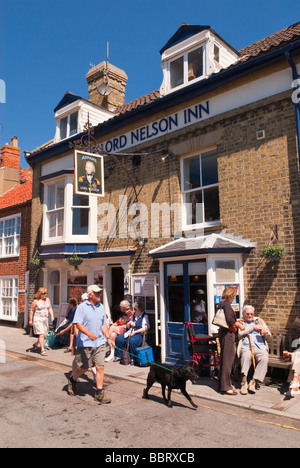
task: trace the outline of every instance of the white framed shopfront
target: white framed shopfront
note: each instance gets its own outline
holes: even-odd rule
[[[232,285],[238,287],[238,298],[234,306],[238,316],[241,312],[245,300],[244,293],[243,254],[221,253],[220,254],[183,256],[164,258],[159,259],[159,273],[160,289],[159,300],[161,340],[161,356],[162,362],[168,362],[175,364],[183,361],[187,359],[187,353],[183,351],[182,356],[179,356],[170,349],[172,345],[169,334],[167,294],[167,286],[166,268],[168,265],[189,264],[200,262],[205,262],[206,268],[206,293],[207,291],[206,303],[208,319],[208,334],[210,335],[218,333],[218,328],[212,325],[212,321],[216,310],[216,293],[226,286]],[[218,262],[225,262],[234,264],[234,281],[226,281],[225,276],[223,282],[221,277],[217,278],[217,272],[220,265]],[[186,345],[184,336],[181,338],[177,335],[176,339],[182,339],[182,346]],[[189,280],[188,278],[184,278],[186,290]],[[177,322],[181,325],[180,330],[183,329],[183,322]],[[185,320],[189,321],[190,317],[185,316]],[[186,308],[189,305],[185,304]]]
[[[75,296],[79,303],[81,294],[86,291],[87,287],[92,284],[98,284],[103,290],[103,305],[108,316],[112,318],[112,308],[117,304],[112,304],[112,270],[115,268],[122,268],[125,277],[130,279],[129,283],[131,284],[130,263],[130,259],[120,258],[106,258],[105,261],[94,258],[86,258],[80,266],[77,271],[63,259],[52,259],[46,260],[44,257],[43,278],[43,283],[48,291],[48,296],[53,306],[54,313],[55,317],[58,317],[61,304],[67,303],[70,296]],[[120,285],[121,292],[124,285]]]

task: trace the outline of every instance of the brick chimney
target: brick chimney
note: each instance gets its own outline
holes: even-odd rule
[[[11,145],[6,144],[1,147],[0,173],[0,196],[5,193],[13,187],[20,182],[19,168],[20,164],[20,148],[18,148],[18,137],[11,137]]]
[[[5,145],[1,147],[1,156],[0,167],[7,167],[17,169],[19,170],[20,164],[20,148],[18,148],[18,138],[16,137],[12,137],[11,140],[11,145],[5,144]]]
[[[95,104],[108,110],[112,111],[125,103],[125,88],[128,78],[125,72],[111,64],[104,61],[91,69],[89,71],[86,76],[89,87],[88,89],[89,93],[89,100]]]

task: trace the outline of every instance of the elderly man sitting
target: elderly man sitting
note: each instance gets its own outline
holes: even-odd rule
[[[239,343],[237,353],[241,360],[241,372],[243,376],[241,390],[241,394],[245,395],[249,392],[254,394],[256,391],[257,384],[263,382],[267,372],[269,356],[268,350],[269,350],[266,340],[267,335],[271,336],[270,330],[262,319],[254,316],[254,307],[249,305],[245,305],[243,311],[243,321],[246,327],[243,331],[239,330]],[[247,376],[252,363],[253,362],[255,371],[253,377],[248,386]]]

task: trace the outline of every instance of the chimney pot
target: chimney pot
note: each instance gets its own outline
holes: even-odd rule
[[[11,145],[12,147],[16,147],[17,149],[18,145],[18,137],[15,137],[15,136],[11,138]]]

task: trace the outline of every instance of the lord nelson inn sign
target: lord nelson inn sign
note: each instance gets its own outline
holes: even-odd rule
[[[117,137],[103,143],[103,151],[107,153],[116,152],[158,137],[163,135],[185,127],[210,116],[210,102],[206,100],[206,103],[201,103],[168,116],[150,123],[144,126],[123,134]]]

